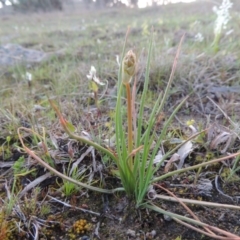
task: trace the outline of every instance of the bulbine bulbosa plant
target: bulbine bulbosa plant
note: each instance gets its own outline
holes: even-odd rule
[[[168,127],[173,117],[186,99],[180,103],[178,107],[174,110],[168,121],[165,124],[159,137],[154,130],[155,130],[157,117],[163,109],[164,103],[168,94],[172,80],[171,76],[164,94],[160,93],[157,99],[150,115],[148,119],[143,119],[144,109],[149,82],[150,63],[152,51],[152,40],[151,40],[148,51],[148,57],[143,91],[138,109],[135,109],[135,101],[136,85],[134,82],[132,91],[130,83],[137,67],[136,57],[132,50],[127,53],[123,59],[121,68],[119,74],[119,85],[115,120],[116,128],[115,126],[116,138],[117,164],[120,177],[124,188],[128,196],[134,197],[137,206],[141,205],[148,190],[154,175],[160,165],[154,166],[153,162],[156,155],[165,136]],[[125,120],[122,113],[123,109],[123,104],[127,104],[127,144],[126,141]],[[125,103],[121,100],[123,86],[126,90],[127,103]],[[142,130],[146,124],[147,121],[147,126],[143,133]]]

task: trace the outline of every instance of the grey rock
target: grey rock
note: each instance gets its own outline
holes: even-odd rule
[[[22,64],[32,65],[33,64],[40,63],[47,60],[53,56],[58,56],[63,54],[65,50],[62,50],[54,52],[45,53],[44,51],[40,51],[32,49],[25,48],[20,45],[16,44],[9,43],[4,45],[0,45],[0,67],[7,67]]]

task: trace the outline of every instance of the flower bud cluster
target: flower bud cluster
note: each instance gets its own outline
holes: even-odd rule
[[[215,22],[214,34],[217,35],[221,33],[222,29],[225,29],[227,25],[227,24],[231,18],[230,13],[229,15],[229,10],[232,6],[234,4],[229,1],[231,0],[223,0],[223,1],[219,8],[218,9],[215,5],[213,8],[213,11],[217,14],[217,18]]]
[[[131,50],[129,51],[128,51],[123,60],[122,67],[122,80],[124,84],[130,83],[132,78],[135,73],[136,67],[136,57],[135,53]]]

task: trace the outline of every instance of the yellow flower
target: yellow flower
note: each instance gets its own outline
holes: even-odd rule
[[[192,120],[188,120],[186,123],[187,126],[190,126],[194,124],[195,122],[195,120],[191,119]]]
[[[135,73],[136,65],[136,57],[135,53],[131,50],[129,50],[125,56],[123,60],[122,67],[122,80],[124,84],[130,83],[130,82],[132,78]]]

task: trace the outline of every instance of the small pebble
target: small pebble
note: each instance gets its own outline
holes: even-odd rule
[[[154,230],[150,231],[152,232],[147,232],[146,234],[146,238],[149,239],[154,239],[156,236],[156,231]]]
[[[156,230],[152,230],[151,233],[152,237],[155,238],[157,233]]]
[[[173,219],[169,216],[164,214],[163,217],[164,215],[164,220],[167,221],[171,221]]]
[[[87,236],[85,235],[80,238],[82,240],[89,240],[91,239]]]
[[[132,237],[136,237],[136,232],[134,230],[128,229],[126,233],[127,233],[128,236]]]

